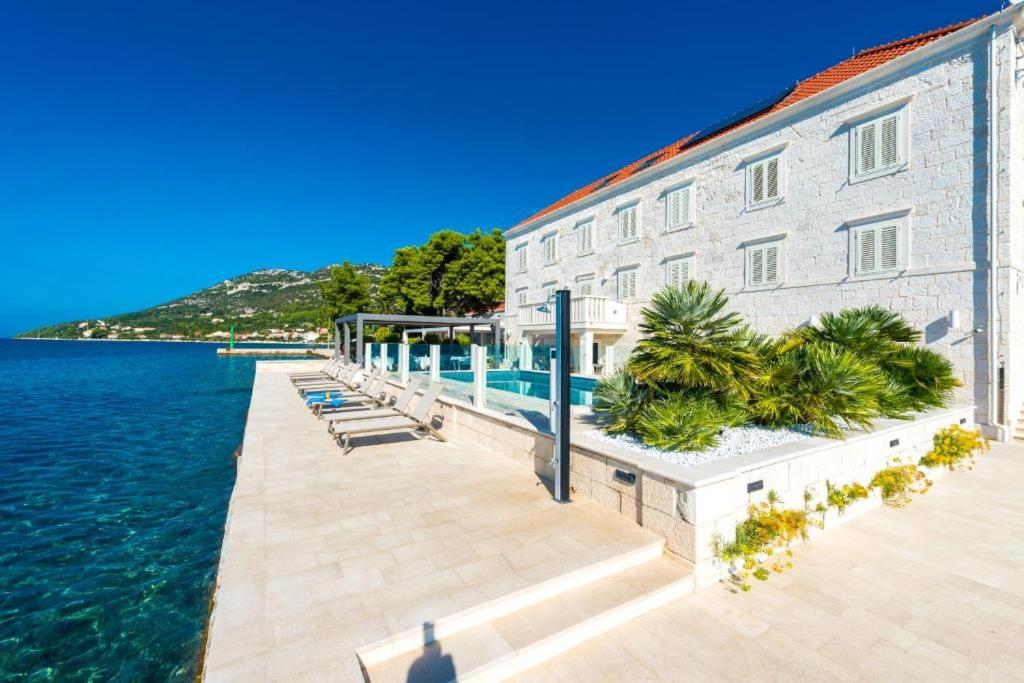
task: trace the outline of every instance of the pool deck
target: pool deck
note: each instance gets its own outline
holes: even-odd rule
[[[209,681],[300,680],[364,681],[357,652],[401,634],[416,633],[472,610],[629,556],[657,557],[677,579],[689,579],[689,566],[662,556],[663,540],[620,516],[585,500],[559,506],[528,470],[467,442],[439,442],[404,435],[353,440],[356,449],[346,457],[299,399],[286,374],[320,368],[320,361],[258,363],[236,484],[231,498],[204,663],[204,678]],[[489,627],[474,645],[451,640],[461,671],[478,663],[472,660],[482,652],[505,656],[523,640],[523,624],[506,621]],[[373,680],[404,680],[412,665],[401,652],[396,658],[378,657]],[[630,585],[610,586],[618,593],[634,596],[652,577],[635,576]],[[598,602],[609,596],[589,595]]]
[[[871,510],[795,550],[794,568],[742,594],[719,585],[683,599],[688,568],[661,553],[662,541],[622,517],[585,501],[558,506],[529,471],[471,443],[377,437],[356,441],[356,449],[345,458],[298,398],[285,373],[318,367],[318,361],[258,363],[237,483],[231,501],[204,665],[204,679],[215,681],[305,681],[499,680],[604,681],[643,680],[1024,680],[1024,495],[1024,446],[995,445],[972,472],[950,472],[905,508]],[[625,568],[622,558],[642,558]]]

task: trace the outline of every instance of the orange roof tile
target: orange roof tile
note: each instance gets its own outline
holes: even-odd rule
[[[783,109],[899,57],[980,20],[976,18],[860,51],[852,57],[798,83],[783,97],[770,105],[696,140],[691,144],[687,144],[699,136],[700,132],[691,134],[579,189],[518,223],[515,228],[570,204],[600,189],[619,183],[637,172],[658,164],[697,147],[728,132]]]

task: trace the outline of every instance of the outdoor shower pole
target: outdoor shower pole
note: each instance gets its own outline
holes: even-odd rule
[[[557,290],[555,294],[555,347],[557,367],[555,374],[556,386],[555,394],[556,400],[554,414],[555,454],[555,484],[554,499],[562,504],[570,502],[570,376],[571,360],[570,327],[570,290]]]

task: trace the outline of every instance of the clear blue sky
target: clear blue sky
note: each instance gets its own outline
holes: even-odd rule
[[[105,2],[8,0],[0,9],[0,335],[66,319],[101,316],[145,307],[262,266],[310,269],[345,259],[388,263],[394,247],[418,242],[438,228],[506,227],[588,181],[850,55],[859,49],[997,10],[999,2],[970,0],[862,0],[855,5],[819,1],[545,3],[431,2]]]

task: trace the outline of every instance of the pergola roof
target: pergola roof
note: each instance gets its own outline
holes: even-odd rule
[[[445,327],[452,328],[469,326],[472,332],[476,326],[493,328],[496,343],[501,343],[502,318],[496,317],[485,318],[475,317],[406,315],[394,314],[379,314],[358,312],[335,318],[335,356],[348,357],[350,334],[350,324],[355,322],[356,332],[356,360],[361,363],[363,359],[363,331],[364,325],[369,324],[422,328],[427,327]],[[346,342],[342,350],[342,336]]]
[[[501,323],[499,318],[483,318],[448,316],[433,316],[390,314],[375,314],[362,312],[338,317],[335,321],[337,324],[352,323],[374,323],[404,326],[431,326],[474,325],[489,326]]]

